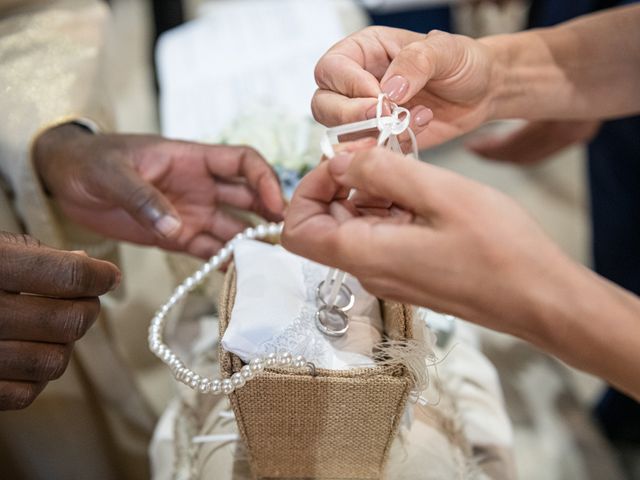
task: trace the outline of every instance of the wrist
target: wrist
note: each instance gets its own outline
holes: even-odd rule
[[[585,368],[583,354],[587,357],[592,354],[586,346],[590,344],[593,350],[595,336],[604,327],[596,322],[607,315],[606,298],[610,295],[608,283],[592,271],[568,258],[563,255],[563,258],[549,263],[553,266],[548,276],[539,278],[537,282],[531,284],[528,297],[530,303],[528,307],[530,314],[525,316],[526,324],[522,337],[533,344],[567,362]],[[579,343],[577,350],[572,348]]]
[[[505,85],[509,72],[509,52],[507,35],[498,35],[478,39],[479,43],[483,45],[487,52],[490,64],[489,92],[490,106],[488,115],[485,121],[491,121],[503,118],[503,113],[505,105],[508,101]]]
[[[488,48],[492,64],[490,87],[491,108],[489,121],[494,120],[521,118],[534,120],[548,117],[554,106],[549,104],[549,98],[557,99],[557,89],[561,87],[562,73],[558,71],[556,64],[549,57],[548,47],[543,37],[535,31],[491,36],[478,40]]]
[[[516,35],[506,34],[487,37],[478,40],[488,49],[491,60],[490,94],[491,104],[489,121],[519,117],[523,114],[517,111],[521,109],[520,106],[526,98],[526,91],[523,84],[518,75],[517,60],[519,56],[518,50],[520,42],[516,41]]]
[[[60,177],[60,173],[64,164],[68,164],[81,143],[94,134],[91,130],[83,125],[72,123],[67,123],[45,130],[35,141],[33,151],[33,159],[34,167],[45,190],[49,193],[55,193],[56,178]]]
[[[530,321],[538,326],[536,333],[526,339],[570,365],[600,377],[637,398],[640,398],[640,386],[636,367],[640,361],[640,321],[640,299],[581,265],[571,262],[571,266],[558,284],[552,287],[556,292],[549,296],[546,304],[537,309]]]
[[[590,280],[584,277],[584,267],[576,264],[571,260],[563,256],[560,261],[555,262],[549,274],[535,279],[528,290],[527,295],[528,305],[525,306],[524,325],[520,337],[544,350],[556,355],[566,347],[564,340],[574,326],[575,314],[579,306],[584,306],[583,297],[586,291],[592,288]]]

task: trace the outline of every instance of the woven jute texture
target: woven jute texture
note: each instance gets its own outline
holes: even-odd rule
[[[229,397],[241,436],[246,446],[254,477],[260,479],[380,479],[412,386],[411,380],[403,367],[373,367],[341,371],[318,369],[314,378],[309,371],[298,371],[291,369],[268,369]],[[409,308],[401,304],[382,302],[386,338],[394,340],[411,339],[411,316]],[[232,266],[226,277],[220,304],[220,334],[223,334],[229,321],[236,293],[235,272]],[[222,376],[227,379],[244,365],[239,358],[221,349],[219,353]]]

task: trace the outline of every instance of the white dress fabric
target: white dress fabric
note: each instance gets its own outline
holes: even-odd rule
[[[349,329],[343,337],[330,337],[320,332],[315,324],[316,302],[316,288],[327,276],[328,268],[288,252],[280,246],[251,240],[237,242],[234,254],[237,273],[237,293],[229,324],[221,342],[224,349],[235,354],[247,363],[257,356],[264,356],[270,353],[287,351],[294,355],[302,355],[319,368],[339,370],[372,365],[371,353],[374,346],[382,340],[382,321],[379,301],[365,290],[355,278],[348,277],[346,283],[355,296],[355,304],[349,312]]]

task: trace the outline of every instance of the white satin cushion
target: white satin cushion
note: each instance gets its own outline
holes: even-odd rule
[[[237,355],[244,361],[273,352],[289,351],[294,355],[301,355],[321,368],[342,369],[373,364],[371,357],[372,347],[382,340],[382,320],[379,302],[375,297],[366,292],[355,278],[348,277],[347,284],[355,296],[355,304],[349,312],[350,326],[344,337],[334,338],[322,334],[315,325],[316,299],[315,288],[327,276],[328,268],[293,254],[278,246],[251,240],[237,242],[234,253],[237,281],[236,297],[229,324],[221,341],[224,349]]]

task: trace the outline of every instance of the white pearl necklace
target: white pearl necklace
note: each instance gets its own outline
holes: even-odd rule
[[[316,368],[300,355],[293,357],[290,352],[271,353],[267,356],[254,358],[238,372],[227,379],[220,379],[202,376],[185,366],[181,359],[177,356],[163,340],[163,334],[168,313],[184,298],[197,287],[214,271],[231,259],[236,242],[247,239],[263,239],[270,236],[277,236],[282,233],[283,223],[271,223],[250,228],[238,234],[223,248],[197,271],[182,282],[175,290],[173,294],[169,299],[156,313],[149,328],[148,344],[151,351],[170,368],[175,378],[191,388],[201,393],[222,394],[229,394],[245,385],[247,381],[252,379],[266,368],[280,367],[309,368],[313,374]]]

